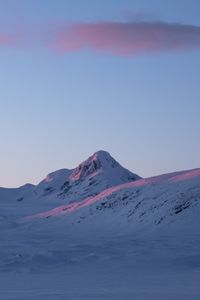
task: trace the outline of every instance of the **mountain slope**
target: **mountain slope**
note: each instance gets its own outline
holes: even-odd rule
[[[172,224],[182,221],[186,218],[191,218],[186,230],[195,231],[196,225],[199,221],[194,217],[200,209],[200,169],[196,169],[175,173],[167,174],[155,177],[144,179],[122,184],[106,189],[98,194],[74,203],[66,204],[53,208],[52,210],[41,212],[35,215],[25,218],[25,220],[43,219],[53,217],[62,217],[62,222],[68,226],[69,230],[76,224],[81,224],[82,227],[91,225],[91,221],[94,228],[101,228],[102,231],[109,231],[111,227],[120,227],[122,231],[126,230],[134,232],[146,228],[146,231],[150,230],[154,230],[160,226],[165,226],[169,229]],[[104,228],[106,223],[110,225]],[[76,226],[76,230],[79,230],[79,226]],[[112,234],[116,234],[115,230]]]

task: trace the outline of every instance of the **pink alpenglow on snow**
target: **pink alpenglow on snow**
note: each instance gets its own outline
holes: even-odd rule
[[[195,179],[199,180],[200,174],[200,169],[195,169],[193,170],[183,171],[172,173],[162,175],[148,178],[144,179],[138,179],[138,180],[125,183],[114,186],[104,190],[96,195],[77,202],[75,202],[68,204],[62,205],[47,211],[41,212],[37,214],[25,217],[21,219],[23,221],[41,218],[53,217],[62,215],[74,212],[87,206],[89,206],[106,198],[110,196],[114,193],[131,189],[139,187],[151,187],[152,185],[167,184],[174,185],[172,184],[178,182],[176,181],[188,182]]]
[[[174,182],[186,180],[189,180],[198,176],[200,176],[200,169],[198,169],[200,168],[196,169],[186,172],[182,172],[182,173],[175,176],[171,178],[171,181]]]
[[[92,204],[101,200],[106,197],[107,197],[113,193],[117,192],[124,189],[125,188],[131,188],[136,187],[143,186],[148,184],[148,180],[143,179],[139,179],[139,180],[122,184],[109,188],[101,192],[97,195],[95,196],[89,197],[81,201],[72,203],[71,204],[63,205],[57,207],[49,211],[42,212],[35,215],[22,218],[22,220],[28,220],[40,218],[53,216],[57,216],[71,212],[75,211],[84,207]]]
[[[156,52],[175,52],[179,51],[200,50],[200,27],[198,26],[187,25],[175,23],[159,22],[149,22],[142,21],[138,22],[111,22],[77,23],[64,26],[56,31],[56,36],[52,47],[63,53],[83,50],[88,49],[100,52],[104,52],[117,55],[133,55]]]

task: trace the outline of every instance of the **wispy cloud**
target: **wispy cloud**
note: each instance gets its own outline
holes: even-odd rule
[[[200,26],[176,23],[171,23],[160,21],[145,20],[141,19],[141,15],[139,15],[139,19],[135,18],[129,21],[109,22],[102,22],[74,23],[70,24],[59,21],[51,22],[48,24],[24,24],[15,28],[12,34],[4,34],[0,32],[0,47],[4,46],[25,48],[31,50],[40,47],[44,50],[50,48],[55,50],[60,53],[76,52],[86,50],[117,55],[131,56],[148,53],[177,52],[190,51],[195,50],[200,51]]]
[[[134,55],[146,53],[167,52],[177,52],[195,50],[200,50],[200,26],[187,25],[183,24],[175,23],[144,21],[132,21],[128,22],[114,22],[82,23],[78,23],[62,26],[56,29],[55,38],[51,46],[55,49],[63,53],[67,52],[80,51],[87,49],[95,51],[108,53],[116,55]]]

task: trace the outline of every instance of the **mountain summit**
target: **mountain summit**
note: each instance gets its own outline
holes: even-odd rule
[[[109,170],[107,169],[118,167],[119,165],[111,156],[108,152],[101,150],[97,152],[96,152],[85,161],[78,166],[74,171],[71,176],[71,179],[74,180],[79,180],[84,178],[88,176],[92,176],[94,175],[101,170],[104,171]]]
[[[127,181],[139,179],[140,177],[123,168],[108,152],[101,150],[96,152],[86,160],[79,165],[73,172],[70,177],[71,180],[83,180],[84,178],[91,177],[98,175],[101,173],[105,175],[105,176],[110,175],[112,178],[115,177],[115,181],[118,177],[119,181],[127,182],[125,181]]]
[[[107,151],[100,150],[96,152],[86,160],[81,163],[75,168],[71,170],[66,169],[62,169],[54,172],[47,175],[45,179],[40,182],[34,189],[34,196],[41,198],[41,196],[49,199],[58,201],[60,200],[68,203],[70,202],[79,201],[86,197],[92,196],[97,194],[103,190],[110,187],[120,184],[140,179],[140,177],[121,166]]]

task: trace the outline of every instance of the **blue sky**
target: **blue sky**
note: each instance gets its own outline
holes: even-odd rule
[[[155,1],[151,0],[129,1],[122,0],[98,1],[77,0],[77,1],[46,0],[40,1],[0,0],[0,34],[5,33],[30,31],[28,42],[16,46],[0,45],[0,84],[0,131],[1,135],[0,162],[0,186],[17,186],[28,182],[37,183],[48,173],[60,168],[72,168],[91,154],[100,149],[107,150],[124,166],[145,177],[170,171],[200,167],[199,161],[200,145],[199,133],[200,123],[199,113],[200,109],[199,93],[200,77],[200,50],[156,52],[152,53],[148,51],[134,55],[120,55],[108,52],[101,53],[93,49],[60,53],[45,46],[45,42],[39,43],[35,33],[41,32],[56,22],[93,22],[118,21],[141,17],[175,23],[200,26],[200,2],[195,0],[181,1]]]

